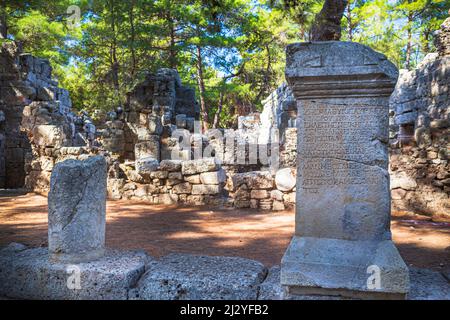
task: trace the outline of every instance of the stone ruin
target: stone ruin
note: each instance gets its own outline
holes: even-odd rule
[[[157,260],[138,250],[130,251],[122,251],[105,248],[105,237],[107,165],[104,156],[93,156],[83,161],[70,159],[57,163],[51,175],[51,186],[49,194],[49,226],[48,239],[49,247],[30,248],[14,243],[0,250],[0,296],[21,299],[89,299],[102,300],[169,299],[173,300],[188,299],[257,299],[260,286],[267,275],[267,270],[260,262],[236,257],[213,257],[184,254],[172,254]]]
[[[105,248],[105,217],[107,166],[104,156],[92,156],[85,160],[77,160],[69,159],[56,164],[51,176],[51,186],[49,196],[49,228],[48,239],[49,247],[30,248],[18,243],[12,243],[6,247],[0,249],[0,296],[16,299],[129,300],[255,300],[282,299],[291,298],[284,294],[280,281],[280,267],[276,266],[268,270],[264,265],[257,261],[237,257],[205,256],[173,253],[158,259],[153,258],[141,250],[133,250],[123,251]],[[448,284],[444,278],[434,280],[432,290],[423,287],[437,274],[419,269],[411,272],[412,290],[409,299],[448,299],[450,295]],[[308,295],[294,297],[298,299],[339,299],[334,296]]]
[[[72,113],[69,94],[65,89],[61,89],[51,75],[51,67],[48,61],[21,52],[20,45],[9,41],[1,47],[2,69],[0,73],[2,84],[0,111],[0,188],[22,188],[45,194],[49,192],[50,176],[55,164],[66,159],[84,159],[90,155],[101,154],[107,158],[108,168],[108,196],[113,199],[135,199],[157,204],[172,204],[176,203],[226,205],[274,210],[282,210],[293,205],[295,201],[295,168],[287,169],[278,173],[269,169],[270,163],[262,163],[258,160],[250,161],[251,154],[262,144],[270,151],[266,144],[278,139],[284,139],[287,152],[282,151],[281,159],[289,159],[291,167],[295,158],[294,127],[287,129],[286,134],[272,134],[272,130],[292,126],[295,112],[291,104],[283,102],[289,89],[272,94],[268,99],[262,117],[264,121],[257,132],[241,125],[238,129],[212,130],[202,134],[195,126],[199,116],[199,108],[193,89],[182,85],[177,71],[169,69],[162,69],[145,75],[144,80],[129,92],[123,112],[113,112],[104,124],[99,123],[94,144],[88,142],[82,117]],[[180,161],[194,159],[198,154],[204,155],[206,150],[211,155],[205,159],[191,160],[182,166]],[[230,137],[231,145],[217,138],[217,134]]]
[[[199,128],[199,107],[193,90],[182,85],[177,71],[169,69],[161,69],[154,74],[147,74],[144,80],[129,92],[123,115],[110,120],[99,132],[101,144],[110,154],[110,167],[108,177],[108,194],[110,198],[119,199],[145,200],[155,204],[171,204],[182,203],[200,205],[206,204],[217,205],[230,205],[240,208],[249,207],[270,210],[282,210],[293,205],[295,199],[293,190],[295,186],[295,168],[289,169],[279,172],[269,170],[270,162],[263,164],[258,160],[251,162],[251,154],[262,144],[267,151],[271,134],[275,137],[276,142],[279,138],[290,141],[286,145],[290,155],[282,158],[292,162],[294,150],[293,133],[279,136],[271,133],[283,126],[287,127],[290,115],[290,126],[295,125],[295,111],[291,104],[283,103],[285,95],[273,94],[268,100],[263,117],[267,118],[260,130],[249,126],[249,119],[240,119],[239,129],[215,129],[202,133]],[[228,140],[221,140],[224,135]],[[283,89],[288,92],[287,86]]]
[[[392,203],[394,209],[402,211],[411,211],[436,216],[450,216],[450,166],[449,162],[450,142],[450,42],[450,17],[443,24],[441,29],[436,38],[438,52],[428,54],[415,70],[409,71],[403,71],[390,100],[391,120],[390,129],[390,141],[391,151],[390,160]]]
[[[371,298],[405,298],[409,290],[409,271],[392,243],[389,226],[388,121],[388,99],[397,78],[397,70],[385,57],[364,46],[355,43],[324,42],[290,45],[287,50],[286,76],[294,92],[300,112],[298,127],[299,144],[298,157],[296,228],[294,237],[279,267],[268,270],[259,262],[235,257],[213,257],[184,254],[171,254],[157,260],[140,251],[121,251],[104,248],[107,169],[106,157],[98,156],[81,161],[71,159],[56,163],[51,176],[49,199],[49,248],[28,248],[19,244],[12,244],[0,251],[0,296],[25,299],[306,299]],[[222,175],[215,158],[180,162],[144,157],[136,161],[147,161],[146,168],[159,168],[151,171],[181,172],[185,176],[199,175],[204,185]],[[443,278],[435,288],[440,293],[432,292],[424,295],[422,284],[418,280],[421,273],[413,271],[411,298],[449,298],[448,284]],[[270,171],[260,171],[257,188],[268,191],[273,184]],[[256,173],[246,172],[232,180],[237,186],[252,185]],[[380,273],[380,282],[368,281],[373,270]],[[290,183],[283,178],[284,188],[291,188]],[[304,90],[313,85],[317,90]],[[345,60],[335,52],[344,53]],[[354,83],[354,76],[362,80]],[[326,140],[320,138],[328,133]]]
[[[390,107],[390,185],[392,196],[392,208],[399,211],[414,212],[439,217],[450,217],[450,173],[449,160],[450,140],[449,76],[450,68],[450,17],[442,25],[435,38],[437,52],[427,55],[415,70],[409,71],[402,70],[398,81],[389,103]],[[280,133],[280,166],[295,168],[297,144],[297,129],[294,123],[297,111],[294,97],[288,85],[283,84],[264,101],[264,108],[262,113],[241,118],[242,127],[247,130],[247,135],[253,134],[261,138],[267,137],[271,129],[278,128]]]
[[[249,134],[249,132],[255,135],[258,145],[270,144],[275,136],[280,146],[280,167],[287,167],[296,168],[296,162],[297,128],[296,126],[297,108],[291,90],[287,84],[284,83],[262,101],[263,107],[263,111],[259,114],[239,117],[239,128],[245,133]]]
[[[405,298],[409,290],[409,271],[391,240],[390,225],[390,198],[388,164],[388,101],[397,80],[398,72],[395,66],[382,55],[365,46],[356,43],[331,41],[288,45],[286,52],[286,78],[297,101],[298,111],[298,156],[296,218],[295,234],[281,262],[281,284],[284,288],[286,296],[311,295],[335,295],[354,298]],[[375,269],[379,282],[370,283],[367,276]]]
[[[159,69],[155,74],[147,73],[143,81],[136,85],[127,95],[127,102],[124,108],[124,113],[123,117],[106,122],[106,127],[101,133],[103,145],[105,149],[117,155],[119,160],[133,160],[145,157],[151,157],[159,161],[171,158],[171,151],[179,142],[172,137],[172,132],[177,129],[185,129],[190,132],[194,132],[194,121],[199,120],[199,106],[195,98],[195,90],[182,85],[178,73],[172,69]]]
[[[80,124],[76,124],[76,117],[71,111],[71,102],[68,91],[59,87],[57,82],[52,77],[52,69],[48,60],[37,58],[29,54],[22,53],[19,44],[12,42],[3,42],[0,51],[0,78],[1,84],[0,107],[0,188],[24,188],[38,192],[47,192],[50,184],[50,175],[55,163],[68,157],[75,158],[92,153],[93,149],[80,147],[73,148],[84,144],[80,131]]]
[[[106,156],[108,165],[108,198],[142,200],[156,204],[205,204],[233,206],[237,208],[257,208],[265,210],[282,210],[295,205],[295,184],[297,153],[297,109],[292,91],[287,84],[283,84],[263,101],[263,112],[239,117],[237,129],[216,129],[201,133],[198,125],[199,109],[194,90],[183,85],[177,72],[170,69],[161,69],[154,73],[147,73],[128,95],[122,111],[109,113],[108,121],[99,123],[94,146],[87,141],[82,122],[71,110],[70,96],[51,78],[51,67],[47,61],[21,53],[19,46],[13,43],[5,43],[1,49],[2,68],[0,75],[2,83],[0,110],[0,188],[24,188],[46,194],[50,185],[50,175],[55,163],[67,159],[83,159],[90,155],[99,154]],[[393,209],[411,211],[433,215],[449,215],[449,184],[448,143],[449,130],[448,85],[449,56],[445,49],[448,42],[448,20],[437,38],[439,52],[428,56],[416,70],[402,74],[390,101],[391,115],[390,147],[392,203]],[[188,161],[197,169],[189,171],[183,170],[180,161]],[[267,153],[267,161],[261,161],[261,154]],[[218,136],[225,136],[228,140],[222,141]],[[271,150],[272,142],[278,149]]]
[[[438,54],[443,57],[445,56],[449,56],[450,54],[450,18],[447,18],[443,23],[441,26],[441,29],[436,32],[435,41],[435,45],[437,49]],[[450,11],[449,9],[449,13],[450,15]]]

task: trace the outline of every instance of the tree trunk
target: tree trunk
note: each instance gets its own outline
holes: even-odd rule
[[[218,129],[217,128],[219,124],[220,114],[222,110],[223,106],[223,102],[224,94],[221,90],[220,95],[219,102],[217,110],[214,117],[213,126],[214,129]]]
[[[349,0],[347,6],[347,11],[348,33],[348,37],[349,41],[353,41],[353,30],[352,19],[351,4]]]
[[[430,40],[431,30],[428,28],[427,27],[424,31],[424,36],[423,50],[425,54],[431,53],[430,52]]]
[[[115,12],[114,1],[115,0],[111,1],[111,27],[113,35],[113,40],[111,43],[110,51],[111,61],[111,65],[112,81],[113,83],[116,101],[120,105],[119,90],[120,87],[119,82],[119,78],[118,74],[119,72],[119,65],[117,57],[117,44],[115,22],[116,24],[115,16]]]
[[[266,43],[265,48],[267,52],[267,56],[268,56],[266,69],[264,74],[263,81],[260,87],[260,89],[257,96],[256,95],[255,101],[259,101],[261,100],[261,96],[266,93],[266,90],[269,86],[270,75],[269,75],[271,68],[271,63],[272,63],[269,45],[267,44]]]
[[[134,76],[136,72],[136,67],[137,63],[136,58],[135,41],[135,37],[136,31],[135,33],[134,16],[134,12],[135,0],[131,0],[130,5],[129,17],[131,30],[130,41],[131,39],[131,50],[132,62],[130,74],[131,76],[131,80],[134,81]]]
[[[339,40],[341,36],[341,20],[347,5],[347,0],[326,0],[320,12],[316,15],[311,31],[311,41],[324,41]]]
[[[176,42],[175,35],[175,24],[172,16],[171,15],[171,11],[169,8],[168,12],[167,19],[169,23],[170,33],[169,55],[169,62],[170,68],[175,69],[177,69],[177,53],[175,47],[175,40]]]
[[[5,5],[4,3],[3,5],[0,9],[0,39],[6,39],[7,37],[7,15]]]
[[[411,25],[413,17],[412,13],[409,13],[408,18],[407,40],[406,53],[405,61],[406,67],[409,71],[411,65],[412,37],[412,30]]]
[[[209,125],[208,120],[208,114],[204,94],[205,96],[205,88],[203,74],[203,69],[202,56],[201,47],[197,46],[197,79],[198,87],[200,95],[200,103],[202,119],[202,126],[204,131],[207,130]]]

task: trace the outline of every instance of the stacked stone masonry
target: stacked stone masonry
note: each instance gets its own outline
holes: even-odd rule
[[[290,168],[282,169],[273,174],[268,171],[253,171],[228,175],[217,159],[212,157],[196,160],[163,160],[159,163],[155,158],[147,157],[131,162],[121,163],[117,162],[110,167],[108,177],[108,196],[113,199],[144,200],[154,204],[171,204],[216,205],[233,206],[239,208],[259,208],[265,210],[282,210],[292,207],[295,202],[295,170]]]
[[[75,147],[79,133],[75,120],[75,116],[71,111],[71,102],[68,91],[59,87],[57,82],[52,77],[52,69],[48,60],[37,58],[29,54],[22,53],[19,44],[7,41],[3,43],[0,52],[1,67],[0,72],[1,92],[0,107],[0,188],[25,188],[39,192],[48,192],[51,172],[56,162],[68,158],[78,158],[96,151],[89,148]]]
[[[100,147],[88,147],[82,137],[80,125],[71,111],[71,102],[67,91],[60,88],[51,75],[49,61],[21,53],[19,45],[11,42],[3,44],[0,56],[2,63],[0,73],[1,90],[0,111],[0,188],[18,188],[22,187],[42,193],[48,192],[51,172],[56,163],[66,159],[83,159],[96,153],[106,156],[109,169],[108,194],[112,199],[140,199],[155,203],[168,203],[217,204],[275,210],[290,208],[295,201],[295,185],[288,190],[278,186],[276,177],[296,167],[297,157],[297,108],[290,88],[284,83],[263,101],[263,112],[239,118],[237,129],[216,129],[201,133],[198,125],[199,109],[193,89],[182,85],[178,73],[171,69],[163,69],[145,75],[144,80],[131,90],[122,113],[117,113],[100,126],[97,135]],[[449,111],[449,87],[450,58],[448,51],[448,19],[436,38],[439,52],[426,57],[416,70],[402,73],[390,102],[390,162],[392,205],[394,210],[411,211],[436,216],[450,216],[450,170],[448,160],[450,128]],[[167,170],[167,164],[187,160],[202,166],[203,160],[192,159],[216,157],[217,168],[195,174],[186,174],[179,164]],[[271,187],[255,183],[235,185],[234,180],[246,175],[253,177],[256,182],[269,175],[273,181]],[[259,156],[265,152],[267,156],[265,160]],[[279,155],[276,161],[271,155]]]
[[[450,216],[450,168],[449,163],[450,141],[450,52],[450,17],[444,23],[436,38],[438,52],[427,55],[417,68],[411,71],[404,71],[390,100],[391,117],[390,148],[390,162],[392,205],[395,210],[408,211],[436,216]]]

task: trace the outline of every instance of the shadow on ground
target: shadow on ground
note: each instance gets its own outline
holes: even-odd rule
[[[145,249],[150,255],[158,257],[174,252],[227,256],[238,256],[257,260],[268,266],[279,264],[292,236],[294,228],[294,215],[293,211],[273,212],[264,212],[253,210],[223,209],[207,207],[181,207],[153,205],[143,202],[117,201],[109,201],[107,207],[107,227],[106,236],[107,246],[122,249]],[[394,218],[392,224],[393,238],[402,256],[409,265],[424,268],[429,268],[439,271],[449,268],[450,258],[450,223],[434,223],[429,221],[405,220]],[[47,245],[47,198],[37,195],[29,194],[0,198],[0,245],[5,245],[13,241],[20,242],[30,246]]]

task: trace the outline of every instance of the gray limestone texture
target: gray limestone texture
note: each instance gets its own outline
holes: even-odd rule
[[[101,156],[94,156],[82,161],[70,159],[57,163],[52,172],[50,184],[50,191],[48,197],[48,238],[50,257],[56,261],[66,261],[71,262],[88,261],[102,256],[104,252],[105,240],[106,198],[107,168],[105,158]]]
[[[150,264],[145,274],[139,282],[135,291],[135,299],[154,300],[226,300],[257,299],[259,285],[264,279],[267,273],[266,269],[261,263],[247,259],[235,257],[223,257],[201,256],[185,254],[172,254]]]
[[[298,154],[296,194],[296,218],[295,235],[282,260],[281,267],[281,283],[290,294],[335,294],[371,298],[383,297],[390,298],[404,298],[409,288],[408,269],[391,240],[390,225],[390,197],[388,163],[388,101],[397,80],[398,72],[395,66],[382,55],[365,46],[356,43],[332,41],[294,44],[287,47],[286,78],[297,101],[298,113]],[[374,269],[381,278],[381,284],[373,287],[369,283]]]
[[[0,296],[18,299],[59,300],[65,299],[76,300],[126,300],[130,291],[136,284],[138,280],[145,272],[145,264],[152,260],[143,251],[127,251],[107,250],[104,256],[94,261],[78,263],[55,262],[50,259],[48,249],[43,247],[17,250],[8,247],[0,251]]]

